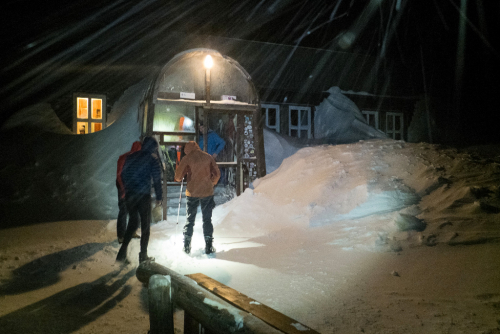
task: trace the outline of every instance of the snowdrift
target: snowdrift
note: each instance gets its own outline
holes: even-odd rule
[[[3,152],[0,161],[0,185],[3,190],[0,199],[1,226],[11,226],[63,220],[96,219],[115,219],[117,214],[117,194],[115,185],[116,173],[116,163],[119,155],[130,150],[132,143],[140,137],[140,125],[137,119],[137,107],[149,82],[145,80],[127,90],[121,99],[113,106],[113,112],[122,115],[113,125],[101,131],[83,136],[70,134],[47,104],[35,105],[19,112],[4,125],[1,133],[0,148]]]
[[[387,139],[376,139],[352,144],[319,146],[303,148],[285,159],[279,168],[262,178],[255,181],[253,190],[249,189],[239,197],[217,209],[217,221],[226,232],[233,230],[256,236],[266,233],[270,230],[277,231],[289,228],[307,229],[329,226],[337,230],[337,238],[331,243],[348,248],[359,248],[371,250],[399,249],[401,243],[424,244],[433,245],[438,243],[459,244],[493,242],[500,240],[500,173],[499,161],[475,158],[468,153],[429,144],[413,144]]]

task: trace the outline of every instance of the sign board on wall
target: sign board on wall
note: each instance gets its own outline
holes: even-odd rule
[[[195,93],[180,92],[180,98],[183,99],[195,99]]]
[[[234,101],[238,100],[236,98],[236,96],[226,95],[222,95],[222,100],[230,100]]]

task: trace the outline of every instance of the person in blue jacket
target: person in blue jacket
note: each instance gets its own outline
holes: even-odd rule
[[[217,133],[210,129],[208,129],[207,136],[207,153],[216,159],[219,154],[225,147],[225,141]],[[203,122],[200,122],[199,130],[200,132],[199,147],[204,151],[204,137],[203,139],[204,126]]]
[[[147,253],[150,234],[151,210],[151,186],[152,180],[156,196],[156,206],[161,205],[162,201],[161,165],[157,155],[159,145],[155,138],[151,137],[145,137],[143,141],[141,150],[132,153],[126,157],[121,174],[122,179],[125,191],[125,201],[130,217],[128,226],[125,233],[124,239],[116,259],[119,262],[126,262],[127,258],[127,248],[134,234],[138,227],[140,217],[141,234],[139,260],[140,262],[154,260]]]

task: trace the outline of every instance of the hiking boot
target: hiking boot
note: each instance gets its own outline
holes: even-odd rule
[[[133,236],[132,237],[132,238],[139,239],[142,237],[138,234],[137,233],[136,231]]]
[[[118,237],[118,243],[121,244],[124,242],[124,237]]]
[[[154,257],[148,257],[147,253],[140,252],[139,255],[139,262],[152,261],[156,260],[155,259]]]
[[[124,263],[127,261],[127,247],[125,247],[122,245],[117,255],[116,260],[117,262]]]
[[[186,236],[185,234],[184,239],[184,245],[183,250],[186,254],[190,254],[191,248],[191,236]]]
[[[207,255],[210,254],[217,252],[213,246],[213,238],[209,236],[205,236],[205,240],[206,246],[205,251]]]

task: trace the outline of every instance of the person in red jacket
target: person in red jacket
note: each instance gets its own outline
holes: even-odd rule
[[[132,153],[141,150],[141,141],[137,141],[132,144],[132,147],[130,151],[124,154],[119,156],[117,164],[117,172],[116,185],[118,192],[118,201],[119,211],[117,221],[117,236],[119,244],[123,243],[125,232],[126,232],[128,212],[125,201],[125,190],[121,176],[121,175],[126,158]],[[132,238],[141,238],[136,232]]]
[[[191,241],[198,205],[200,204],[203,217],[203,230],[206,246],[206,254],[210,254],[214,252],[213,243],[213,238],[212,211],[215,206],[213,195],[214,191],[214,187],[220,179],[220,171],[213,157],[209,154],[202,151],[196,142],[190,141],[185,145],[184,149],[185,155],[176,170],[174,180],[179,182],[185,177],[187,177],[186,193],[187,199],[187,221],[183,229],[184,241],[184,251],[189,255],[191,248]]]

